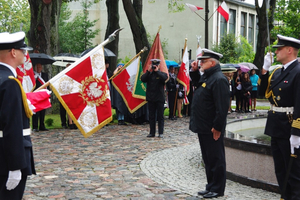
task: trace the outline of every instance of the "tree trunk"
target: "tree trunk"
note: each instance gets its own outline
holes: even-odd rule
[[[108,17],[107,16],[108,21],[106,31],[104,40],[108,38],[110,34],[111,34],[116,30],[120,28],[119,23],[119,0],[106,0],[107,11]],[[110,65],[109,67],[111,71],[114,71],[115,67],[116,69],[118,55],[119,35],[123,33],[121,31],[118,35],[117,33],[115,40],[107,44],[105,47],[109,49],[114,53],[115,53],[116,57],[107,57],[107,58],[109,61]]]
[[[263,65],[265,52],[265,46],[266,48],[269,44],[268,39],[268,34],[270,37],[270,32],[273,27],[274,27],[273,23],[274,19],[274,14],[276,2],[276,0],[270,0],[270,9],[268,17],[269,25],[269,33],[266,24],[267,24],[266,11],[267,13],[266,6],[266,2],[268,1],[263,1],[263,5],[260,9],[258,5],[258,0],[255,0],[256,12],[257,10],[258,18],[258,22],[259,30],[257,40],[257,44],[255,58],[253,62],[259,69],[261,69]],[[270,43],[272,44],[271,40]]]
[[[150,46],[147,37],[147,33],[142,21],[142,0],[133,0],[133,4],[130,0],[122,0],[124,9],[128,19],[131,29],[133,36],[135,46],[136,50],[136,53],[138,53],[145,47],[146,47],[150,50]],[[146,53],[141,54],[141,60],[144,65],[145,62],[149,51],[145,52]]]

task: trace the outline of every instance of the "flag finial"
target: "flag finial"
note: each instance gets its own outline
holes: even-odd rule
[[[162,28],[161,24],[158,28],[158,33],[159,33],[161,28]]]

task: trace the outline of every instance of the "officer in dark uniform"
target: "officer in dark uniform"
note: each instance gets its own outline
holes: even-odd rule
[[[212,198],[224,195],[226,180],[226,164],[225,160],[224,135],[226,124],[227,113],[229,106],[230,93],[229,88],[229,83],[227,79],[223,74],[220,67],[219,60],[223,55],[207,49],[203,49],[202,56],[198,58],[201,62],[201,67],[199,72],[197,61],[192,62],[192,67],[190,72],[190,76],[196,88],[194,94],[191,109],[190,126],[190,130],[198,134],[199,141],[206,172],[207,182],[205,190],[197,193],[203,196],[203,198]]]
[[[16,67],[24,63],[24,55],[28,48],[24,42],[25,34],[24,32],[19,32],[11,34],[7,33],[0,33],[0,200],[21,200],[24,192],[27,178],[27,176],[35,172],[30,132],[29,120],[32,114],[32,113],[28,106],[26,96],[21,84],[17,78]]]
[[[159,68],[160,60],[158,59],[151,59],[152,65],[150,65],[148,69],[141,77],[141,81],[147,83],[146,95],[146,99],[148,102],[149,116],[150,132],[148,136],[146,137],[155,137],[156,125],[155,115],[156,117],[157,115],[159,137],[161,138],[163,137],[164,125],[164,109],[165,97],[164,90],[165,82],[168,78],[168,75],[165,73],[160,71]]]
[[[300,150],[298,149],[300,144],[300,65],[297,60],[297,56],[300,48],[300,41],[294,38],[277,35],[278,39],[278,43],[272,48],[277,48],[275,52],[277,61],[283,64],[283,67],[276,68],[270,76],[268,72],[272,61],[271,57],[269,53],[265,56],[263,68],[260,77],[261,81],[260,88],[260,94],[264,93],[271,104],[265,129],[265,134],[271,136],[271,146],[277,180],[278,183],[281,190],[285,189],[284,200],[294,199],[300,199]],[[297,157],[294,161],[288,179],[286,188],[283,187],[287,169],[291,153],[297,155]]]
[[[169,119],[174,120],[176,120],[174,110],[177,111],[173,108],[176,108],[176,102],[175,104],[176,94],[176,76],[174,72],[174,68],[175,67],[171,66],[169,68],[169,79],[166,84],[167,88],[168,95],[169,111]]]

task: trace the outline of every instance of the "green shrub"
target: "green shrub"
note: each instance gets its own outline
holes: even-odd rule
[[[54,120],[51,118],[49,118],[45,120],[45,124],[48,126],[53,126],[53,124]]]

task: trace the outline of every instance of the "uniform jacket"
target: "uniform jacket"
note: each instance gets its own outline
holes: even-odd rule
[[[220,65],[217,65],[207,70],[201,77],[199,72],[191,72],[190,75],[194,83],[197,82],[196,87],[197,88],[194,92],[191,109],[190,130],[196,133],[201,134],[212,134],[211,129],[213,128],[224,133],[226,125],[226,119],[229,106],[230,94],[229,87],[229,83],[227,79],[223,74],[220,69]],[[198,81],[195,80],[198,79]]]
[[[141,81],[147,83],[146,96],[146,100],[156,102],[156,101],[165,103],[165,96],[164,91],[165,81],[167,80],[168,76],[166,73],[159,71],[154,72],[156,71],[151,72],[147,71],[141,77]]]
[[[47,82],[49,80],[48,75],[47,73],[41,72],[41,76],[44,81]],[[37,80],[39,79],[36,79],[36,88],[35,89],[39,88],[42,84]]]
[[[294,107],[293,118],[295,120],[300,119],[300,64],[296,60],[282,72],[282,69],[277,69],[273,74],[271,78],[270,88],[273,92],[274,96],[269,98],[269,102],[280,107]],[[291,134],[295,135],[300,136],[300,128],[292,127],[296,124],[289,123],[288,117],[286,113],[281,113],[277,112],[269,111],[265,130],[265,134],[271,136],[281,138],[290,138]],[[269,72],[264,75],[260,75],[261,81],[260,90],[260,94],[265,94],[266,89],[268,84]]]
[[[173,77],[170,73],[169,75],[169,79],[166,84],[168,93],[170,91],[176,91],[176,76],[174,73]]]
[[[33,157],[32,146],[31,140],[30,136],[23,136],[23,129],[29,128],[29,118],[26,116],[22,100],[21,92],[20,87],[16,81],[8,78],[10,76],[14,76],[12,72],[6,67],[0,64],[0,129],[3,133],[3,137],[0,138],[0,176],[7,176],[9,171],[21,169],[22,175],[30,175],[35,172]]]

